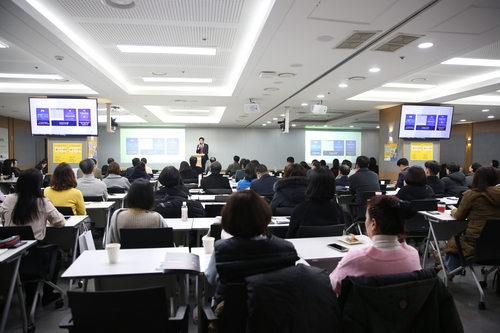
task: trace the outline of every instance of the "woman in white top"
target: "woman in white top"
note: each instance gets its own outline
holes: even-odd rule
[[[110,243],[119,243],[121,239],[120,236],[120,228],[152,228],[167,227],[167,225],[163,218],[159,213],[152,211],[154,207],[154,192],[148,180],[140,178],[135,180],[130,187],[126,200],[128,209],[122,209],[115,211],[112,217],[110,225],[109,236],[108,238]]]
[[[115,162],[111,162],[108,166],[107,171],[107,177],[102,180],[105,184],[106,184],[107,188],[115,187],[119,188],[123,188],[127,191],[130,187],[130,183],[129,180],[125,177],[120,176],[120,166],[119,164]]]

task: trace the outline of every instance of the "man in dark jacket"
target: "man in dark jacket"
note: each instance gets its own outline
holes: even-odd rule
[[[450,196],[459,197],[460,193],[467,190],[468,188],[466,184],[466,179],[464,174],[460,170],[460,166],[457,162],[452,162],[447,164],[446,168],[447,176],[441,179],[445,185],[445,189],[444,196]]]
[[[221,163],[217,162],[212,163],[210,168],[211,174],[201,180],[201,185],[204,191],[208,189],[231,189],[229,182],[229,179],[220,174],[221,168]]]
[[[425,171],[427,178],[427,185],[429,186],[433,189],[434,193],[440,195],[444,195],[445,190],[445,186],[443,182],[438,178],[437,174],[439,173],[440,169],[440,165],[437,161],[433,160],[429,161],[426,161],[424,165],[425,167]]]
[[[250,189],[262,196],[271,197],[274,195],[274,188],[273,190],[274,185],[277,180],[277,178],[270,175],[269,174],[267,166],[263,164],[259,164],[255,169],[256,174],[258,179],[250,184]]]
[[[136,157],[132,159],[132,167],[127,168],[126,171],[126,177],[129,177],[133,172],[135,168],[140,161],[140,159]]]
[[[356,160],[356,173],[349,177],[349,193],[356,196],[354,200],[355,205],[349,206],[349,211],[352,217],[352,221],[356,221],[360,214],[359,209],[363,206],[362,201],[363,193],[366,192],[371,191],[375,192],[380,191],[380,187],[378,179],[378,175],[372,171],[368,169],[369,162],[369,158],[366,156],[359,156]]]
[[[398,179],[396,182],[396,188],[402,188],[404,185],[404,180],[408,171],[409,166],[409,162],[406,158],[402,158],[397,161],[397,166],[399,167],[400,171],[400,172],[398,175]]]
[[[300,203],[305,201],[306,199],[305,193],[307,189],[308,183],[308,179],[304,176],[294,176],[292,177],[280,179],[275,182],[274,187],[275,192],[272,200],[270,204],[271,210],[274,215],[277,207],[294,207]],[[303,171],[304,175],[305,175],[305,170]]]
[[[350,172],[350,168],[348,165],[344,164],[342,164],[339,168],[338,177],[339,175],[339,177],[335,179],[335,185],[338,186],[349,186],[349,178],[348,176]]]

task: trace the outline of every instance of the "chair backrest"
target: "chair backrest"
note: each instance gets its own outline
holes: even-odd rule
[[[276,207],[275,211],[273,215],[276,216],[291,216],[291,214],[293,210],[295,207]]]
[[[71,207],[67,206],[55,206],[56,209],[62,214],[67,216],[71,216],[75,214],[74,213]]]
[[[183,179],[184,184],[186,184],[193,183],[198,184],[198,179],[196,178],[194,179]]]
[[[173,234],[173,230],[170,226],[169,228],[120,228],[120,241],[122,249],[147,248],[174,247]]]
[[[220,216],[224,205],[220,204],[214,204],[206,203],[204,209],[205,207],[205,212],[207,217],[213,217]]]
[[[410,201],[410,205],[418,211],[435,211],[437,210],[437,206],[438,200],[432,199],[425,199],[421,200],[414,200]]]
[[[85,202],[100,202],[104,201],[103,196],[85,196],[83,197]]]
[[[108,187],[107,189],[108,193],[125,193],[126,191],[126,189],[121,187]]]
[[[216,194],[214,202],[215,201],[216,202],[227,202],[227,200],[229,197],[229,195],[217,195]]]
[[[336,224],[338,225],[333,225],[311,226],[303,226],[299,227],[297,234],[298,238],[321,237],[336,236],[341,236],[343,235],[345,224]]]
[[[0,239],[5,239],[15,235],[19,235],[22,241],[23,240],[35,240],[35,239],[32,227],[29,225],[25,225],[23,226],[16,226],[0,227]]]
[[[207,194],[231,194],[234,192],[230,189],[206,189],[205,192]]]
[[[68,297],[69,305],[73,318],[75,332],[168,332],[168,305],[164,287],[154,287],[150,288],[129,290],[92,292],[68,291]]]
[[[222,238],[221,237],[222,228],[220,223],[213,223],[210,228],[210,236],[215,238],[215,242],[216,241]]]
[[[361,203],[357,206],[358,210],[358,214],[356,220],[357,221],[364,221],[365,219],[366,211],[366,207],[368,200],[375,196],[375,192],[373,191],[364,191],[362,195]]]
[[[500,234],[500,219],[495,220],[488,220],[485,224],[478,239],[476,240],[475,247],[475,258],[476,262],[480,262],[495,261],[500,264],[500,242],[498,241],[498,237]]]

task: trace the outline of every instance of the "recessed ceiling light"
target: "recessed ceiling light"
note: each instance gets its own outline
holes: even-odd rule
[[[429,48],[433,46],[433,43],[421,43],[423,44],[419,44],[418,47],[419,48]]]
[[[348,127],[352,128],[355,126],[351,125]]]
[[[309,104],[307,103],[301,103],[301,106],[307,106]]]
[[[135,2],[132,0],[103,0],[102,2],[107,5],[114,8],[123,9],[129,9],[134,7],[135,6]]]
[[[0,78],[4,78],[25,79],[37,79],[58,80],[63,80],[65,79],[61,76],[57,74],[26,74],[6,73],[0,73]]]
[[[494,67],[500,67],[500,60],[485,59],[465,58],[453,58],[451,59],[443,62],[440,64],[455,65],[477,66]]]
[[[267,121],[268,124],[272,123],[270,122],[272,121]]]
[[[323,98],[326,96],[324,95],[317,95],[317,98]]]
[[[381,128],[379,127],[381,126],[376,126],[377,129]]]
[[[459,121],[464,122],[466,121],[466,119],[462,119]]]
[[[211,111],[209,110],[201,110],[185,109],[167,109],[171,112],[185,112],[202,113],[207,113]]]
[[[370,67],[369,72],[375,73],[380,71],[380,68],[379,68],[373,67],[375,68],[371,68]]]
[[[8,45],[5,44],[0,42],[0,48],[8,48]]]
[[[489,112],[489,109],[483,109],[482,112]]]
[[[287,115],[283,114],[280,114],[281,117],[285,117]]]
[[[117,45],[121,52],[134,53],[156,53],[177,54],[200,55],[215,55],[217,50],[212,47],[190,47],[168,46],[159,46],[137,45]]]
[[[152,75],[159,76],[163,76],[167,75],[167,72],[151,72]]]
[[[496,116],[491,115],[487,117],[487,118],[491,119],[495,117]]]
[[[349,86],[346,84],[339,84],[338,86],[342,88],[347,87]]]
[[[428,79],[424,78],[415,78],[410,80],[413,82],[424,82]]]
[[[365,78],[367,77],[359,76],[352,76],[354,77],[350,77],[346,80],[359,81],[367,79]]]
[[[296,74],[292,73],[281,73],[277,75],[280,77],[288,78],[296,76]]]
[[[266,126],[268,124],[263,123],[265,124],[262,124],[262,126]]]
[[[293,63],[295,64],[291,64],[290,66],[296,68],[302,67],[304,65],[299,63]]]
[[[382,87],[400,88],[415,89],[430,89],[436,87],[436,85],[416,84],[396,83],[390,83],[382,85]]]
[[[280,88],[272,87],[267,87],[269,88],[264,88],[265,91],[278,91],[279,89]]]
[[[212,83],[214,79],[210,78],[185,78],[165,77],[142,77],[143,81],[148,82],[161,82],[182,83]]]
[[[293,127],[294,127],[298,126],[295,124],[290,125]]]
[[[278,120],[278,118],[273,118],[273,122],[274,121]]]
[[[324,128],[325,126],[325,128],[329,126],[327,125],[323,125]]]

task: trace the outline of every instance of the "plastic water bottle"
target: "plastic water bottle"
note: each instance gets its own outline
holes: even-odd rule
[[[183,222],[187,222],[188,220],[188,208],[186,202],[183,202],[181,209],[181,221]]]
[[[11,179],[14,180],[15,180],[15,173],[13,172],[11,176]]]

